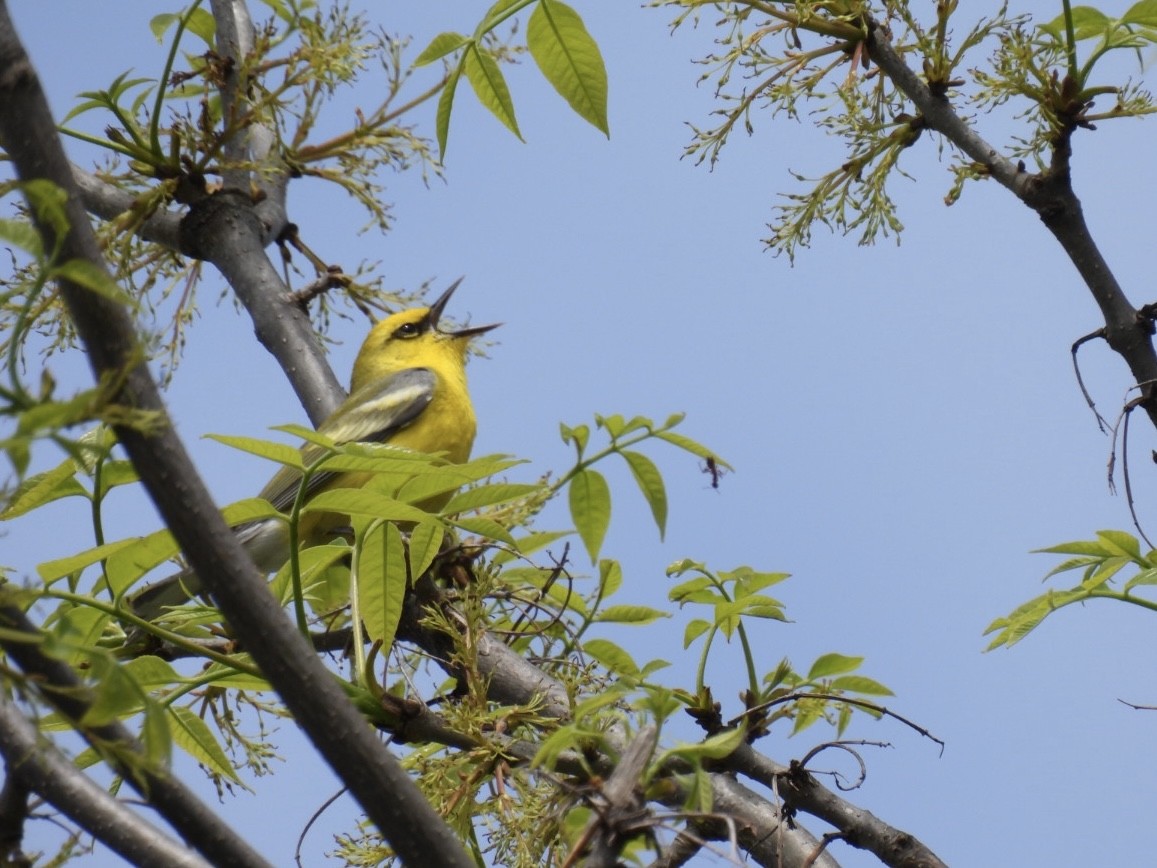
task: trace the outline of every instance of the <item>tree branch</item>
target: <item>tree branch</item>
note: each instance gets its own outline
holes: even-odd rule
[[[818,839],[796,823],[787,824],[774,804],[723,775],[711,775],[715,810],[734,821],[740,842],[760,864],[794,868],[808,864],[808,859],[815,857],[812,865],[829,868],[836,865],[835,860],[822,851]],[[533,706],[539,714],[561,720],[570,720],[570,704],[565,686],[538,667],[513,652],[497,636],[484,632],[473,640],[478,650],[477,665],[489,699],[500,704]],[[432,582],[423,579],[407,597],[397,635],[400,640],[412,641],[429,654],[452,676],[461,677],[450,662],[458,656],[453,637],[426,625],[422,614],[427,606],[445,606]],[[587,764],[606,779],[614,774],[617,758],[626,748],[626,739],[620,727],[605,734],[612,747],[611,753],[591,753],[575,767],[559,767],[560,771],[582,777]],[[686,788],[672,778],[673,786],[662,795],[660,801],[675,810],[681,810],[688,794]],[[673,774],[688,773],[690,766],[676,762],[669,766]],[[453,621],[462,620],[451,614]]]
[[[72,165],[72,174],[86,209],[91,213],[107,221],[113,220],[130,210],[133,206],[135,197],[102,180],[77,166]],[[169,211],[157,211],[137,227],[136,232],[142,238],[162,245],[174,251],[178,251],[180,215]]]
[[[869,812],[857,807],[822,785],[804,768],[796,763],[784,766],[769,759],[748,745],[742,745],[726,760],[728,767],[762,784],[778,794],[791,811],[803,811],[828,823],[840,831],[847,844],[873,852],[884,864],[898,868],[934,868],[945,864],[927,847],[912,835],[892,827]]]
[[[1142,391],[1143,403],[1151,421],[1157,427],[1157,401],[1153,400],[1157,377],[1157,354],[1152,343],[1152,326],[1129,301],[1098,248],[1086,224],[1079,199],[1073,190],[1069,168],[1070,132],[1061,135],[1055,144],[1053,164],[1048,171],[1033,175],[1001,155],[960,116],[947,100],[934,94],[916,72],[908,66],[894,48],[886,29],[870,16],[865,16],[868,29],[866,44],[870,57],[915,105],[929,128],[943,135],[968,156],[986,168],[990,175],[1034,211],[1062,246],[1101,309],[1106,325],[1105,337],[1111,348],[1124,358]]]
[[[35,684],[42,697],[70,721],[79,734],[138,792],[155,807],[162,817],[213,864],[237,866],[267,866],[267,862],[181,783],[166,771],[157,769],[140,744],[120,721],[95,726],[82,723],[92,706],[92,693],[67,663],[44,655],[39,647],[43,637],[22,611],[10,602],[0,601],[0,624],[5,629],[0,644],[8,655]],[[36,764],[22,752],[4,752],[10,765],[25,763]],[[13,739],[19,739],[19,729],[9,716],[8,724],[13,728]]]
[[[201,575],[232,626],[298,722],[404,862],[473,867],[454,834],[422,796],[413,781],[358,714],[326,668],[286,618],[233,533],[223,521],[171,425],[143,359],[134,325],[121,305],[68,280],[59,281],[60,292],[77,327],[96,377],[120,383],[113,400],[133,411],[145,411],[153,422],[146,431],[123,424],[114,427],[145,487],[196,572]],[[5,0],[0,0],[0,137],[21,179],[46,178],[67,192],[67,233],[60,238],[51,224],[39,219],[37,226],[48,250],[59,249],[65,261],[80,260],[104,272],[104,265],[75,186],[38,79],[12,27]]]
[[[131,864],[172,866],[176,868],[206,868],[209,864],[186,846],[168,837],[93,782],[52,744],[43,738],[35,727],[6,696],[0,696],[0,751],[5,757],[10,782],[15,780],[49,802],[78,825]]]
[[[180,248],[183,253],[210,262],[221,272],[251,316],[257,338],[274,357],[285,373],[315,427],[331,414],[345,397],[345,392],[330,368],[316,333],[306,313],[296,304],[265,252],[266,240],[261,222],[249,194],[226,188],[195,203],[180,224]]]

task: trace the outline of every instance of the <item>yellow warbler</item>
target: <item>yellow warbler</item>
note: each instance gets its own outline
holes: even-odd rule
[[[455,282],[429,307],[410,309],[392,315],[373,326],[354,362],[350,395],[317,429],[337,443],[364,442],[381,443],[427,453],[444,453],[449,461],[460,464],[469,458],[477,423],[467,387],[465,365],[469,340],[496,327],[498,323],[448,332],[437,328],[444,309],[461,280]],[[262,573],[272,573],[289,559],[289,533],[285,522],[270,518],[237,527],[236,533]],[[129,599],[132,610],[142,618],[154,619],[169,606],[179,605],[201,591],[201,582],[189,569],[144,588]],[[334,530],[349,524],[348,517],[319,511],[303,515],[298,527],[299,539],[307,545],[330,541]],[[293,467],[283,467],[259,494],[279,510],[288,511],[297,496],[302,474]],[[311,476],[306,493],[307,499],[326,489],[360,487],[369,480],[369,473],[323,472]],[[322,455],[320,446],[308,444],[301,449],[306,466]],[[442,504],[425,504],[435,510]]]

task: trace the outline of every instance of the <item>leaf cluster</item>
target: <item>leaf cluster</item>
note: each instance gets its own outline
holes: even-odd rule
[[[498,455],[460,465],[380,445],[337,444],[297,426],[283,429],[322,449],[305,453],[283,443],[233,436],[215,438],[224,445],[302,472],[302,492],[315,472],[366,473],[373,479],[362,488],[329,490],[280,514],[264,501],[246,499],[223,510],[233,526],[274,519],[292,528],[316,512],[348,514],[350,529],[328,543],[300,550],[272,580],[271,590],[298,614],[301,627],[315,644],[341,634],[350,656],[333,671],[373,723],[388,731],[413,734],[412,709],[438,704],[441,738],[419,738],[404,760],[434,802],[484,858],[502,858],[505,864],[538,864],[548,853],[564,854],[583,814],[574,789],[601,772],[582,759],[592,744],[612,751],[627,719],[665,721],[682,708],[704,727],[704,738],[655,751],[645,776],[660,793],[676,785],[688,810],[709,810],[710,791],[704,767],[787,719],[796,733],[825,718],[842,732],[852,711],[839,701],[842,693],[883,694],[887,689],[854,673],[861,659],[827,654],[801,675],[785,661],[761,676],[744,632],[750,618],[784,620],[783,605],[761,592],[787,576],[744,568],[720,573],[689,559],[672,566],[668,575],[684,577],[669,599],[711,612],[688,625],[684,644],[703,643],[697,684],[687,689],[664,687],[655,680],[666,661],[636,662],[623,645],[600,634],[606,627],[655,627],[670,614],[658,608],[612,602],[626,581],[620,563],[599,556],[611,494],[597,495],[598,464],[616,458],[627,463],[661,533],[668,507],[661,471],[641,449],[658,442],[727,467],[712,451],[678,431],[681,415],[663,421],[614,415],[596,417],[594,425],[563,426],[563,439],[575,448],[575,463],[555,481],[515,482],[505,478],[520,463]],[[96,546],[39,566],[40,585],[22,594],[22,606],[52,603],[43,640],[45,651],[81,667],[94,694],[93,719],[136,719],[154,762],[164,764],[173,744],[195,758],[222,789],[247,785],[246,776],[264,773],[275,751],[263,726],[253,735],[241,723],[251,715],[285,714],[247,654],[231,646],[227,629],[208,602],[179,607],[154,623],[141,622],[124,604],[127,597],[151,572],[178,554],[169,531],[105,542],[102,517],[109,501],[136,484],[136,475],[103,429],[91,435],[90,461],[68,460],[25,481],[9,500],[0,520],[27,519],[49,504],[74,498],[91,515]],[[573,705],[569,722],[545,715],[533,704],[511,707],[488,701],[476,654],[484,632],[505,636],[512,649],[540,660],[545,670],[565,684]],[[740,637],[752,686],[736,719],[723,722],[704,670],[715,638]],[[396,637],[419,581],[439,587],[423,623],[448,637],[454,649],[449,683],[436,677],[426,656]],[[566,489],[576,530],[534,530],[530,523]],[[369,830],[344,839],[340,847],[352,865],[385,851]],[[566,538],[576,532],[599,569],[593,582],[573,572]],[[432,512],[422,506],[451,491],[445,506]],[[68,722],[49,712],[45,724],[58,729]],[[596,431],[606,436],[605,446],[591,444]]]
[[[1064,589],[1051,589],[1019,606],[1006,616],[993,620],[984,633],[994,635],[987,649],[1010,647],[1023,639],[1053,613],[1070,605],[1101,598],[1131,604],[1157,612],[1157,601],[1146,595],[1146,589],[1157,584],[1157,549],[1143,553],[1137,538],[1123,531],[1103,530],[1093,540],[1069,542],[1039,550],[1044,553],[1073,555],[1045,575],[1046,580],[1065,573],[1080,572],[1080,583]],[[1128,578],[1122,580],[1121,571],[1132,569]]]
[[[888,186],[897,176],[906,177],[901,161],[905,150],[915,145],[929,127],[899,82],[880,70],[870,48],[869,34],[879,34],[945,106],[967,121],[969,111],[989,112],[1013,101],[1026,129],[1014,138],[1010,153],[1047,166],[1050,149],[1075,128],[1093,129],[1103,119],[1141,116],[1154,111],[1149,93],[1133,84],[1093,85],[1094,72],[1106,56],[1121,49],[1136,52],[1153,41],[1153,3],[1141,0],[1116,20],[1091,7],[1075,7],[1051,22],[1034,27],[1026,16],[1009,15],[1006,3],[994,15],[961,25],[962,6],[955,0],[930,5],[925,18],[910,3],[831,2],[816,0],[786,4],[747,0],[719,3],[703,0],[654,0],[652,5],[676,9],[673,28],[700,22],[704,11],[713,13],[717,48],[699,61],[706,68],[699,81],[713,83],[719,107],[712,112],[713,125],[694,125],[685,156],[714,166],[734,129],[753,134],[758,117],[804,118],[842,144],[843,158],[837,167],[818,173],[791,171],[803,189],[785,195],[765,241],[769,248],[793,258],[800,247],[808,246],[817,223],[842,234],[856,234],[861,245],[901,233],[903,227]],[[955,179],[945,202],[950,204],[960,197],[965,181],[987,178],[987,173],[961,150],[950,167]],[[1095,98],[1115,96],[1115,106],[1094,112]],[[1078,42],[1095,42],[1082,63],[1078,57]],[[986,64],[975,60],[982,48],[991,51]],[[961,142],[950,139],[942,142],[955,150]]]
[[[414,65],[421,66],[448,58],[448,78],[438,102],[436,132],[440,152],[444,159],[448,141],[450,120],[459,80],[464,75],[481,103],[518,138],[523,138],[516,118],[512,96],[499,64],[510,51],[502,42],[495,46],[494,35],[496,29],[528,7],[533,7],[526,24],[526,47],[541,73],[579,116],[609,136],[607,113],[607,75],[600,51],[578,12],[560,0],[498,0],[487,12],[470,36],[451,31],[439,33],[419,55]]]

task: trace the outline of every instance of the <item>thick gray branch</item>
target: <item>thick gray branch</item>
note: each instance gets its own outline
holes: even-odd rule
[[[181,225],[181,250],[188,255],[211,262],[219,270],[250,314],[258,340],[277,359],[315,427],[331,414],[344,398],[345,392],[328,364],[318,338],[306,313],[291,300],[289,292],[266,254],[264,229],[248,194],[237,190],[222,190],[195,203]]]
[[[231,61],[221,88],[225,122],[233,132],[225,141],[225,154],[230,165],[224,173],[224,186],[239,189],[255,188],[262,194],[256,211],[269,232],[278,236],[287,222],[286,200],[289,175],[276,148],[277,140],[273,130],[266,125],[253,122],[246,117],[248,109],[244,97],[247,82],[243,80],[244,64],[255,48],[254,28],[245,0],[212,0],[211,6],[216,25],[217,54]],[[245,164],[255,166],[255,172],[251,175]]]
[[[52,744],[42,737],[37,729],[8,698],[0,694],[0,751],[4,757],[8,774],[36,793],[129,863],[139,865],[164,865],[176,868],[207,868],[209,864],[186,846],[166,836],[136,813],[93,782]]]

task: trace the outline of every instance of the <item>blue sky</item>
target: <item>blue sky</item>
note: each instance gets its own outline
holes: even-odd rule
[[[311,181],[291,188],[290,214],[315,252],[351,270],[362,259],[378,262],[387,287],[466,277],[451,313],[504,324],[488,357],[469,370],[481,427],[475,453],[509,452],[531,460],[526,479],[567,464],[557,424],[590,421],[593,413],[687,414],[684,432],[712,446],[737,469],[714,491],[692,458],[655,449],[669,486],[672,518],[663,544],[625,473],[612,473],[614,515],[604,554],[622,560],[627,584],[622,600],[664,606],[667,564],[686,555],[724,570],[741,564],[794,574],[777,592],[794,622],[756,625],[754,639],[764,672],[786,654],[801,668],[827,651],[867,656],[863,672],[895,690],[887,705],[947,741],[945,752],[895,722],[858,722],[849,735],[891,745],[864,749],[870,777],[853,801],[921,839],[950,864],[1130,864],[1149,849],[1149,811],[1157,778],[1146,750],[1153,719],[1118,702],[1155,703],[1151,615],[1106,603],[1062,613],[1012,651],[983,655],[985,625],[1041,590],[1040,579],[1056,560],[1029,550],[1130,524],[1126,504],[1105,486],[1110,441],[1098,431],[1073,380],[1068,354],[1071,341],[1101,325],[1092,299],[1037,218],[996,185],[971,185],[953,208],[942,205],[951,180],[932,138],[907,151],[892,189],[906,227],[902,243],[865,248],[820,230],[794,265],[761,249],[777,194],[795,189],[789,170],[813,176],[842,161],[836,143],[804,124],[755,116],[756,135],[735,137],[713,172],[679,159],[692,123],[702,124],[713,102],[691,59],[710,50],[711,24],[669,35],[666,13],[629,4],[577,3],[608,64],[611,140],[575,117],[528,61],[507,72],[526,144],[518,142],[463,89],[456,104],[444,183],[406,175],[386,180],[398,223],[392,234],[358,233],[365,217],[339,193]],[[230,304],[213,307],[213,277],[168,402],[220,502],[251,496],[270,468],[201,438],[206,432],[261,436],[270,425],[305,419],[284,379]],[[162,54],[146,27],[155,3],[60,0],[11,10],[61,117],[78,91],[102,87],[131,65],[139,75],[158,75]],[[1152,189],[1151,122],[1117,121],[1075,140],[1074,180],[1096,239],[1135,305],[1148,301]],[[285,725],[282,768],[225,808],[277,864],[287,864],[299,828],[334,787]],[[0,561],[22,570],[88,546],[83,513],[62,506],[0,538]],[[441,29],[471,30],[489,3],[385,4],[379,20],[391,32],[413,35],[415,52]],[[669,681],[690,686],[695,660],[680,647],[681,627],[616,635],[640,657],[675,661]],[[1129,384],[1124,364],[1095,343],[1084,350],[1084,373],[1104,412],[1115,415]],[[739,650],[719,648],[710,681],[726,712],[737,710]],[[1153,438],[1143,423],[1134,428],[1135,483],[1143,516],[1157,507],[1145,458]],[[761,745],[780,761],[800,756],[828,733],[815,729],[792,741],[776,732]],[[365,325],[339,324],[332,365],[345,380]],[[150,506],[126,502],[113,533],[140,533],[158,526]],[[979,130],[1000,146],[1016,131],[1008,119],[978,118]],[[62,382],[82,384],[87,371],[73,360],[51,363]],[[376,99],[369,81],[334,124]],[[839,846],[833,852],[846,866],[877,864],[864,855]],[[314,863],[330,843],[316,832],[306,845]],[[47,447],[36,455],[40,467],[60,460]],[[431,111],[414,117],[432,135]],[[418,75],[415,92],[436,73]]]

